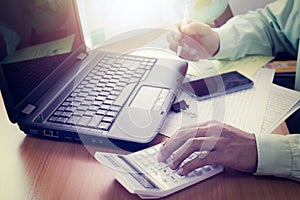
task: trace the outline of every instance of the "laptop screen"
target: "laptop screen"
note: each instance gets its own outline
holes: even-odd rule
[[[51,74],[60,67],[62,62],[83,44],[81,32],[77,18],[77,12],[72,0],[12,0],[8,1],[0,1],[0,61],[2,69],[11,98],[15,107],[38,86],[45,80],[47,76]]]

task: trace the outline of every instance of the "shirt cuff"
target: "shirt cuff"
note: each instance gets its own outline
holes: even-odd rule
[[[290,142],[286,136],[273,134],[255,134],[257,145],[258,159],[257,170],[255,175],[273,175],[283,177],[289,177],[292,169],[292,157],[291,146]]]
[[[220,43],[219,50],[216,55],[213,56],[213,59],[228,59],[233,60],[237,58],[239,56],[235,55],[235,51],[237,48],[236,43],[237,45],[237,39],[234,41],[232,41],[233,36],[232,38],[233,30],[230,30],[224,26],[223,26],[219,28],[213,28],[213,32],[214,31],[219,35]]]

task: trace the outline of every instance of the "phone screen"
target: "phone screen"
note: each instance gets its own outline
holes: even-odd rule
[[[202,79],[192,81],[184,83],[183,85],[183,89],[191,95],[201,99],[205,99],[230,93],[250,88],[254,85],[253,81],[241,74],[235,71],[234,72],[230,72]]]

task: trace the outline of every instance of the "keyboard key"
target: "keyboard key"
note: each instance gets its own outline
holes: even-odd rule
[[[100,101],[105,101],[106,97],[104,96],[98,96],[98,98],[97,96],[95,100]]]
[[[66,106],[61,106],[56,110],[60,111],[64,111],[66,108]]]
[[[110,110],[111,106],[112,105],[108,105],[105,104],[101,105],[100,109],[103,110]]]
[[[105,114],[109,111],[105,110],[100,109],[100,110],[97,111],[96,114],[101,115],[107,115]]]
[[[86,125],[91,121],[92,117],[90,116],[82,116],[80,120],[75,124],[77,125],[84,126],[88,126]]]
[[[102,101],[98,101],[96,100],[91,104],[98,107],[98,108],[104,103]]]
[[[77,116],[72,116],[68,119],[67,124],[75,125],[78,121],[79,121],[81,117]]]
[[[52,122],[56,122],[58,118],[58,117],[55,116],[51,116],[48,121]]]
[[[103,118],[103,116],[99,115],[95,115],[91,120],[88,125],[88,126],[93,128],[97,128]]]
[[[94,101],[93,104],[87,109],[93,111],[97,111],[99,108],[99,106],[95,105],[94,106]]]
[[[119,97],[115,95],[113,95],[112,94],[108,96],[107,99],[110,100],[115,100]]]
[[[96,113],[96,111],[89,110],[85,112],[84,115],[88,116],[92,116],[91,117],[95,115]]]
[[[80,110],[85,111],[89,108],[89,104],[85,104],[87,105],[83,104],[81,105],[76,109]]]
[[[115,120],[114,119],[113,117],[105,116],[102,121],[111,123]]]
[[[57,118],[56,122],[61,123],[66,123],[68,119],[67,117],[58,117],[58,120]]]
[[[98,127],[99,128],[103,130],[107,130],[105,131],[109,130],[111,124],[106,122],[101,122]]]
[[[70,103],[70,106],[74,107],[78,107],[81,103],[82,102],[74,102],[74,101]],[[68,109],[68,108],[67,107],[67,109]]]
[[[69,118],[72,116],[72,112],[63,112],[61,115],[61,116]]]
[[[80,102],[84,101],[85,98],[84,97],[80,97],[78,96],[74,98],[74,101]]]
[[[64,112],[61,111],[57,111],[52,115],[57,116],[59,116],[57,117],[62,116],[60,115]]]
[[[108,116],[115,118],[118,114],[118,112],[114,111],[109,111],[105,114]]]
[[[77,110],[72,114],[78,116],[83,116],[85,112],[84,110]]]
[[[74,110],[78,109],[74,106],[68,106],[65,111],[68,111],[72,113],[76,111]]]
[[[110,107],[110,110],[113,111],[119,112],[121,109],[121,107],[119,106],[114,105]]]
[[[111,105],[115,102],[112,100],[106,100],[105,99],[104,104],[109,105]]]

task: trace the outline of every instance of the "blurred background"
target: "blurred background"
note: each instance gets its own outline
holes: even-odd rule
[[[85,39],[88,47],[93,48],[103,41],[107,40],[116,35],[128,31],[146,28],[158,28],[163,27],[167,24],[182,19],[186,0],[108,0],[77,0],[79,5],[80,13],[84,30]],[[190,17],[206,23],[211,23],[227,9],[226,11],[233,15],[243,14],[250,10],[254,10],[263,7],[272,0],[249,1],[247,0],[189,0],[192,2],[194,11],[191,13]],[[228,14],[226,16],[228,19]]]

